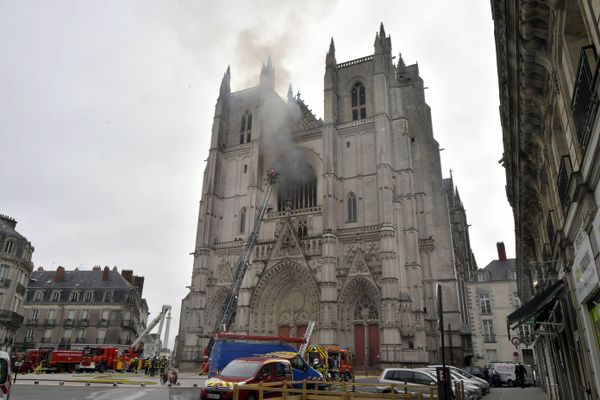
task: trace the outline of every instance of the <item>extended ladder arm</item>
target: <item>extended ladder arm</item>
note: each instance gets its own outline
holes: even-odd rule
[[[161,311],[155,319],[150,322],[146,328],[135,340],[130,347],[131,350],[137,353],[138,350],[144,339],[153,328],[160,322],[164,320],[164,318],[168,311],[170,311],[171,307],[170,305],[163,305]]]
[[[252,252],[258,238],[258,233],[263,219],[267,211],[268,203],[273,186],[277,181],[279,175],[277,171],[272,170],[267,174],[268,186],[264,199],[258,214],[255,219],[253,228],[246,242],[241,255],[236,265],[232,285],[219,314],[216,319],[213,331],[213,336],[210,340],[207,349],[209,355],[214,339],[214,335],[221,331],[227,331],[233,322],[235,318],[238,297],[241,286],[248,267]]]

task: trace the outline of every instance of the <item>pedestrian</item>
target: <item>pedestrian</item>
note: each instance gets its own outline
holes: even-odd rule
[[[524,366],[520,363],[515,367],[515,374],[522,388],[526,387],[525,386],[525,376],[527,372]]]
[[[483,367],[483,374],[485,381],[489,383],[491,386],[490,376],[490,372],[487,365]]]

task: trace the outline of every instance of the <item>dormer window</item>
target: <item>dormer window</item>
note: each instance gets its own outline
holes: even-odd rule
[[[93,293],[92,291],[88,291],[87,293],[86,291],[84,298],[84,302],[92,302],[93,300]]]
[[[34,293],[34,301],[40,301],[40,303],[43,299],[43,291],[39,291],[39,290]]]
[[[250,142],[251,138],[252,120],[252,114],[247,111],[244,114],[241,119],[240,130],[240,144],[242,144]]]
[[[53,291],[51,295],[51,302],[59,302],[60,300],[60,291]]]
[[[14,241],[10,240],[7,240],[5,243],[4,248],[4,252],[11,255],[15,247],[15,245]]]
[[[105,292],[103,298],[103,302],[108,303],[112,302],[113,294],[113,292]]]
[[[360,83],[356,83],[352,89],[351,94],[352,116],[352,120],[366,119],[366,98],[365,87]]]
[[[79,301],[80,293],[78,291],[74,291],[72,292],[71,292],[69,297],[69,301],[73,302],[77,302]]]

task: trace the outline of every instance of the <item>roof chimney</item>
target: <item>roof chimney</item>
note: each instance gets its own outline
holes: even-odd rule
[[[101,267],[99,265],[95,265],[92,270],[93,271],[101,271]]]
[[[128,282],[133,285],[134,285],[133,275],[133,271],[131,270],[122,270],[121,273],[122,277]]]
[[[102,275],[102,280],[104,281],[108,281],[109,279],[110,270],[108,266],[105,266]]]
[[[504,243],[502,242],[497,242],[498,260],[499,262],[503,262],[507,261],[506,253]]]
[[[142,296],[143,289],[144,285],[144,277],[142,276],[134,276],[134,285],[137,289],[140,296]]]
[[[65,271],[64,267],[60,266],[56,269],[54,280],[55,282],[59,282],[64,281]]]

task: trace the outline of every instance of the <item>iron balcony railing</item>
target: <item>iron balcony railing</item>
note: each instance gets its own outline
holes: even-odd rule
[[[597,57],[594,46],[590,45],[582,48],[580,54],[575,84],[572,97],[571,106],[576,130],[577,138],[583,154],[585,154],[595,119],[598,108],[599,101],[594,87],[596,78],[594,75]],[[593,65],[594,71],[591,70]]]
[[[56,320],[54,319],[46,319],[44,323],[44,325],[49,326],[57,325],[56,324]]]
[[[109,325],[109,320],[105,319],[100,319],[98,323],[99,326],[106,327]]]
[[[564,213],[566,212],[570,203],[569,190],[570,176],[571,178],[572,168],[569,156],[562,156],[560,164],[557,179],[557,188],[560,202]]]
[[[75,340],[76,343],[85,343],[86,341],[84,337],[77,337]]]
[[[38,319],[36,318],[30,318],[26,321],[26,325],[37,325],[38,323]]]
[[[43,337],[41,340],[42,343],[50,343],[52,341],[51,337]]]
[[[554,226],[553,215],[554,214],[553,210],[549,210],[547,216],[546,227],[548,239],[551,246],[553,245],[556,234],[555,225]]]
[[[79,326],[89,326],[89,320],[86,318],[82,318],[84,319],[80,319],[79,324]]]
[[[0,287],[8,288],[10,286],[11,280],[7,278],[1,278],[0,281]]]

